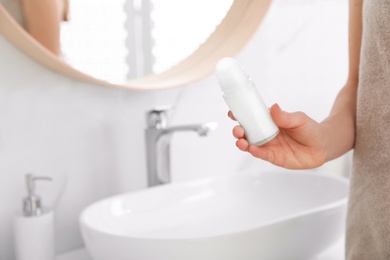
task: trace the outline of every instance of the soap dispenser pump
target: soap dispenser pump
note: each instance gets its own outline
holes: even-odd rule
[[[40,180],[45,180],[49,181],[53,180],[49,177],[35,177],[31,174],[26,174],[25,178],[26,182],[26,186],[28,194],[28,196],[24,198],[23,203],[23,212],[24,216],[41,216],[43,213],[41,202],[41,198],[37,195],[35,193],[35,181]]]
[[[33,259],[46,260],[52,260],[55,258],[54,239],[54,222],[53,211],[47,209],[42,206],[41,199],[35,192],[35,182],[39,180],[53,180],[49,177],[34,176],[33,174],[26,174],[25,177],[27,191],[27,195],[23,200],[23,215],[17,215],[14,220],[14,238],[16,259],[21,260]]]

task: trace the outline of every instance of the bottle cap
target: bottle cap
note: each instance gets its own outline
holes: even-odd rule
[[[248,75],[243,69],[239,63],[235,59],[227,57],[228,58],[224,58],[217,63],[216,70],[216,76],[223,92],[226,94],[238,89],[244,86],[248,79]]]

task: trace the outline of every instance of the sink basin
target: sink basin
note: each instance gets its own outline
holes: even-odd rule
[[[94,260],[255,260],[295,260],[309,259],[332,245],[344,232],[348,190],[348,183],[344,178],[312,172],[274,172],[252,173],[248,172],[226,176],[215,177],[197,181],[170,184],[141,191],[128,193],[108,198],[92,204],[83,211],[80,217],[80,225],[86,248]]]

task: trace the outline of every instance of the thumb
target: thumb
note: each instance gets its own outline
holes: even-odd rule
[[[307,115],[302,112],[297,112],[289,113],[282,110],[278,104],[275,104],[271,107],[270,111],[272,118],[277,126],[281,128],[288,129],[296,128],[300,127],[304,125],[308,122],[309,117],[308,119]]]

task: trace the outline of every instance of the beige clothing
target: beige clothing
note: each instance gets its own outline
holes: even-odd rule
[[[4,7],[10,14],[21,26],[25,28],[25,19],[24,21],[22,6],[20,0],[0,0],[0,2]]]
[[[390,260],[390,254],[390,0],[364,0],[363,7],[363,28],[360,71],[357,102],[356,135],[356,141],[354,154],[353,171],[351,178],[351,187],[349,199],[349,206],[346,241],[346,256],[348,260]]]

